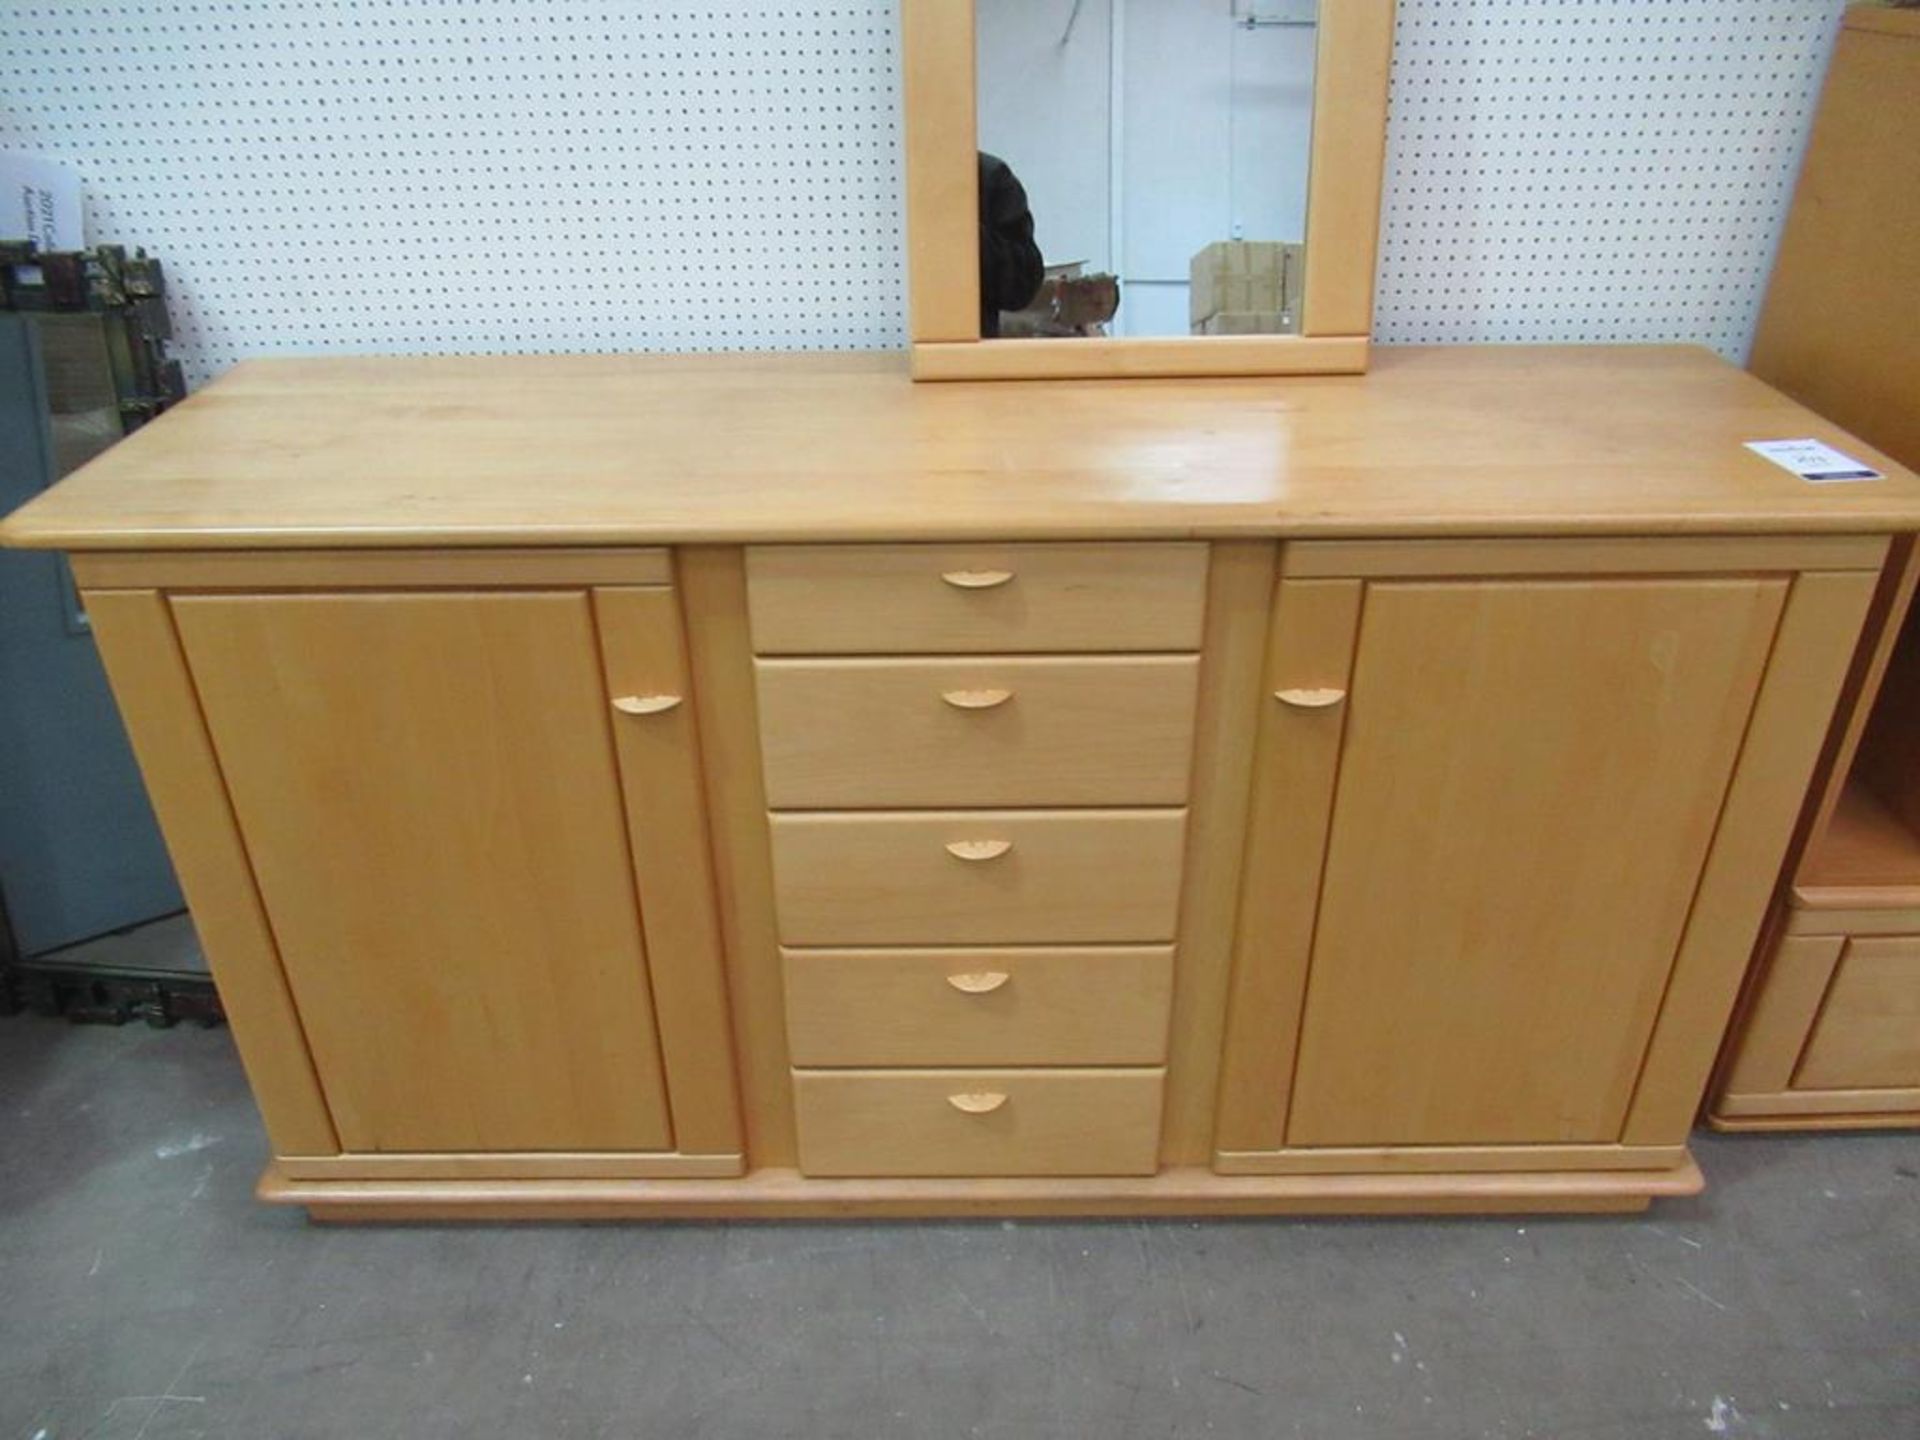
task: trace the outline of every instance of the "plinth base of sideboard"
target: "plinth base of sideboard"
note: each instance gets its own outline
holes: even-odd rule
[[[765,1169],[732,1179],[298,1180],[269,1165],[257,1189],[262,1201],[304,1206],[313,1220],[326,1222],[836,1219],[1017,1217],[1092,1218],[1293,1215],[1627,1213],[1645,1210],[1655,1198],[1698,1194],[1705,1179],[1691,1157],[1661,1171],[1581,1171],[1263,1176],[1222,1176],[1201,1168],[1176,1168],[1145,1178],[951,1179],[809,1179],[790,1169]]]

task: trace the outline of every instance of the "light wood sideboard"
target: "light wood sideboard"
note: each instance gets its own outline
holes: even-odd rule
[[[7,543],[67,549],[275,1151],[260,1193],[326,1219],[1625,1210],[1701,1185],[1685,1145],[1841,691],[1874,631],[1890,549],[1920,527],[1920,480],[1736,370],[1696,350],[1388,350],[1365,378],[913,387],[895,359],[322,360],[247,364],[5,522]],[[1743,441],[1816,434],[1886,470],[1881,482],[1814,487],[1752,455]]]

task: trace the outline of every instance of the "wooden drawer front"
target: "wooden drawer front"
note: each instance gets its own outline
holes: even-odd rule
[[[789,1044],[793,1063],[804,1066],[1160,1064],[1165,1058],[1173,971],[1171,946],[1098,948],[787,950],[784,955]]]
[[[1850,940],[1833,978],[1793,1083],[1795,1089],[1859,1089],[1920,1087],[1920,937],[1886,936]]]
[[[802,654],[1195,650],[1201,642],[1208,547],[1201,543],[1131,543],[1053,544],[757,546],[747,550],[748,597],[754,647],[763,654]]]
[[[769,803],[778,809],[985,805],[1182,804],[1187,797],[1198,672],[1196,656],[971,659],[967,660],[762,660],[757,663],[759,709]]]
[[[1168,941],[1174,936],[1182,858],[1185,810],[986,811],[927,814],[775,814],[772,818],[776,900],[781,938],[791,945],[988,944]]]
[[[977,1069],[897,1071],[796,1071],[794,1075],[800,1170],[810,1176],[1145,1175],[1156,1171],[1165,1070],[1151,1069],[1033,1071]]]

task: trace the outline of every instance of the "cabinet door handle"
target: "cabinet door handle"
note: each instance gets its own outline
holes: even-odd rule
[[[979,689],[956,689],[942,692],[942,698],[949,705],[962,710],[985,710],[1001,706],[1013,697],[1011,689],[997,688]]]
[[[1015,578],[1014,572],[1009,570],[956,570],[943,573],[941,578],[948,584],[956,588],[971,590],[990,589],[1006,585]]]
[[[1324,709],[1339,705],[1346,697],[1346,690],[1337,688],[1293,688],[1274,691],[1275,699],[1293,708],[1306,709]]]
[[[615,709],[623,713],[633,715],[651,715],[667,712],[682,704],[683,697],[676,694],[652,694],[648,695],[628,695],[615,698],[612,702]]]
[[[983,840],[961,840],[947,843],[945,847],[948,853],[961,860],[974,863],[989,861],[1005,855],[1013,848],[1013,842],[1005,839],[987,839]]]
[[[1000,1108],[1006,1103],[1008,1096],[1001,1092],[967,1092],[948,1095],[948,1103],[956,1109],[969,1114],[983,1114],[990,1113]]]
[[[953,974],[945,977],[952,988],[967,994],[984,994],[992,992],[1004,986],[1010,979],[1008,972],[987,971]]]

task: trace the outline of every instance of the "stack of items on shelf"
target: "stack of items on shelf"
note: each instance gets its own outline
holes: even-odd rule
[[[1298,334],[1305,263],[1305,245],[1273,241],[1223,241],[1206,245],[1190,262],[1190,333],[1197,335]]]

